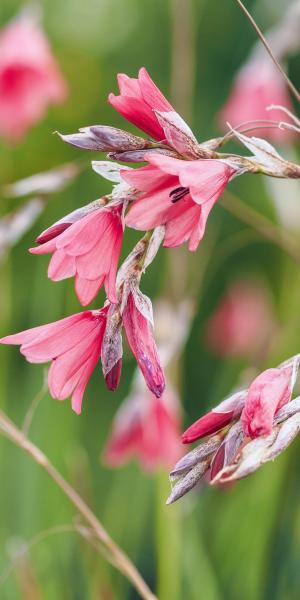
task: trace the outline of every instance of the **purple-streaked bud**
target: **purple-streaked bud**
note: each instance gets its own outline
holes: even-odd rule
[[[146,384],[154,395],[159,398],[163,393],[165,386],[165,378],[158,354],[153,334],[152,319],[153,319],[151,301],[139,291],[138,286],[133,284],[127,297],[123,313],[123,322],[128,342],[144,377]]]
[[[116,391],[118,388],[120,380],[122,368],[122,359],[119,359],[118,361],[112,368],[105,376],[105,380],[107,388],[111,391]]]
[[[116,152],[142,150],[151,147],[152,142],[114,127],[102,125],[95,125],[84,128],[81,128],[78,133],[66,135],[59,134],[62,140],[77,147],[90,150],[105,152],[115,151]]]
[[[213,480],[222,469],[229,465],[234,461],[235,457],[242,445],[245,437],[243,431],[242,426],[240,421],[239,421],[233,425],[226,436],[224,440],[218,449],[212,461],[211,468],[211,480]]]
[[[115,391],[118,387],[120,380],[122,365],[122,356],[123,352],[122,345],[122,338],[121,334],[122,320],[118,304],[111,304],[108,311],[105,333],[103,338],[101,354],[102,368],[103,373],[107,388],[112,391]]]
[[[185,475],[179,479],[173,487],[171,493],[166,502],[167,505],[171,504],[183,496],[196,486],[200,481],[209,468],[210,464],[210,459],[205,459],[207,460],[202,461],[195,466]]]
[[[223,439],[224,435],[223,433],[219,433],[206,441],[181,458],[176,464],[170,473],[170,479],[178,478],[180,476],[184,475],[200,462],[206,459],[217,451],[221,444]]]

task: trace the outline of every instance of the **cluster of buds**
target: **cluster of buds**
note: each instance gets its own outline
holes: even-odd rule
[[[291,443],[300,430],[300,398],[291,399],[299,368],[300,355],[296,355],[274,369],[268,369],[259,375],[251,384],[249,388],[235,393],[193,424],[182,436],[183,443],[189,443],[202,438],[207,438],[204,442],[179,460],[169,475],[174,486],[166,503],[171,504],[204,481],[214,485],[221,485],[241,479],[256,471],[266,462],[273,460]]]
[[[121,332],[124,327],[129,345],[150,391],[159,398],[165,388],[165,379],[153,335],[153,319],[151,301],[140,292],[140,275],[154,259],[160,245],[171,248],[187,242],[190,250],[195,251],[203,237],[210,212],[231,180],[245,172],[266,174],[273,177],[295,178],[300,176],[300,168],[282,158],[270,144],[259,138],[249,138],[236,128],[223,137],[199,143],[190,128],[176,112],[153,82],[146,70],[142,67],[137,79],[118,75],[120,95],[109,94],[109,102],[120,114],[147,134],[151,139],[141,137],[113,127],[99,125],[84,127],[77,133],[61,136],[64,141],[83,149],[108,153],[108,158],[128,162],[143,162],[147,165],[135,168],[108,161],[93,161],[92,166],[95,171],[113,184],[112,193],[72,212],[41,233],[36,240],[37,246],[29,250],[34,254],[52,253],[47,275],[54,281],[74,277],[76,294],[82,306],[90,305],[104,286],[107,298],[102,309],[88,310],[57,322],[4,338],[0,342],[21,344],[21,352],[32,362],[53,361],[49,373],[49,387],[53,398],[63,399],[72,396],[72,406],[79,414],[85,388],[92,372],[101,356],[105,381],[110,390],[118,388],[122,363],[122,339]],[[147,232],[117,272],[125,226]],[[253,153],[247,157],[219,152],[220,147],[233,135]]]

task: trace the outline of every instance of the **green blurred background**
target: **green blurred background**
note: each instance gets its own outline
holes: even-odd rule
[[[207,489],[167,508],[165,502],[169,489],[167,471],[146,475],[135,463],[113,472],[101,464],[101,453],[116,410],[128,392],[135,364],[128,352],[118,393],[109,394],[97,369],[88,387],[81,418],[71,412],[69,401],[55,402],[46,394],[36,412],[30,434],[69,481],[85,497],[116,541],[126,550],[160,600],[253,600],[272,599],[297,600],[300,596],[300,498],[299,440],[279,459],[231,489]],[[255,39],[253,31],[233,0],[63,0],[45,0],[42,4],[45,28],[70,87],[69,99],[63,106],[50,110],[47,119],[33,129],[23,143],[13,149],[0,144],[0,180],[3,184],[77,158],[96,158],[62,143],[52,131],[73,132],[81,126],[98,123],[122,126],[121,117],[105,102],[109,91],[116,91],[116,73],[135,75],[140,66],[146,66],[154,80],[189,120],[199,140],[219,135],[216,114],[228,95],[233,76],[245,59]],[[244,360],[218,360],[206,349],[204,326],[225,288],[237,277],[255,274],[267,283],[281,330],[271,352],[255,367],[271,366],[299,351],[300,318],[299,305],[300,282],[298,265],[286,254],[217,205],[210,218],[206,236],[197,253],[189,258],[189,276],[196,291],[196,313],[182,360],[181,393],[185,426],[229,393],[248,364]],[[26,251],[38,233],[63,215],[109,191],[110,186],[88,168],[67,189],[52,196],[40,219],[0,266],[0,335],[52,321],[81,310],[70,281],[53,284],[46,276],[48,257],[33,257]],[[80,538],[71,533],[59,533],[40,542],[15,567],[0,588],[0,600],[113,600],[138,598],[127,582]],[[23,543],[48,528],[72,522],[75,513],[59,490],[28,457],[0,437],[0,576]],[[21,424],[33,398],[42,386],[43,366],[29,366],[14,348],[0,348],[0,404],[16,423]],[[231,191],[276,222],[277,218],[272,197],[263,178],[246,176],[232,183]],[[170,277],[169,250],[161,251],[142,281],[142,290],[154,300],[165,292]],[[283,0],[246,3],[265,29],[280,19],[289,3]],[[0,0],[0,20],[1,26],[21,8],[20,1]],[[300,87],[300,55],[290,59],[289,72],[294,82]],[[126,255],[139,236],[134,231],[127,231],[123,251]],[[2,215],[16,202],[2,199]],[[175,263],[180,250],[172,250]],[[199,274],[205,264],[205,272],[201,282]]]

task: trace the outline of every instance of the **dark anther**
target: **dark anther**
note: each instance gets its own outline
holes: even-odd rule
[[[175,203],[182,199],[183,197],[189,193],[189,188],[185,187],[177,187],[171,191],[169,195],[171,199],[172,203]]]

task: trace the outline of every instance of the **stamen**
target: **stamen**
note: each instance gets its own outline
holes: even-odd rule
[[[180,186],[172,190],[169,195],[171,199],[172,203],[175,203],[182,199],[183,197],[189,193],[189,188]]]

